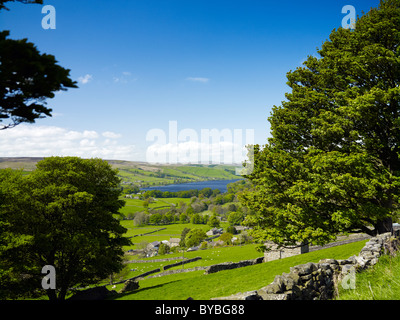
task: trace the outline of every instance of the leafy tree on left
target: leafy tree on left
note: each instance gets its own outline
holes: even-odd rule
[[[27,41],[27,39],[15,40],[8,38],[10,32],[6,30],[0,32],[0,130],[14,127],[19,124],[24,122],[29,123],[34,123],[36,119],[43,118],[47,116],[51,116],[52,109],[47,107],[46,99],[54,97],[57,91],[64,91],[68,88],[76,88],[76,82],[71,80],[69,77],[70,70],[59,66],[54,56],[49,54],[41,54],[33,43]],[[25,3],[42,3],[42,1],[35,0],[18,1]],[[7,9],[3,3],[11,1],[0,0],[0,9]]]
[[[111,274],[119,272],[122,268],[123,246],[130,244],[130,240],[123,235],[126,231],[115,217],[125,202],[118,199],[121,193],[117,172],[106,162],[100,159],[83,159],[76,157],[50,157],[39,162],[35,171],[25,176],[20,172],[9,170],[0,170],[0,299],[9,298],[31,297],[35,295],[42,295],[46,293],[51,300],[63,300],[71,287],[82,287],[97,283]],[[45,265],[53,265],[56,271],[56,289],[43,290],[41,284],[44,275],[40,272]]]

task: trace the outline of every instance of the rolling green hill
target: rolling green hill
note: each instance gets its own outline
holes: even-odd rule
[[[123,179],[123,183],[127,185],[129,184],[144,187],[160,185],[211,180],[224,180],[237,179],[240,177],[235,174],[235,167],[226,165],[152,165],[144,163],[130,162],[126,162],[108,161],[112,166],[119,169],[119,176]]]
[[[241,178],[235,174],[236,167],[232,165],[160,165],[162,164],[154,165],[143,162],[139,162],[116,160],[106,160],[111,166],[119,170],[119,176],[121,177],[123,186],[126,187],[132,186],[145,187],[178,183],[212,180],[227,180]],[[0,157],[0,169],[8,168],[17,169],[22,169],[26,172],[34,170],[37,162],[44,158],[38,157],[16,157],[14,158]]]

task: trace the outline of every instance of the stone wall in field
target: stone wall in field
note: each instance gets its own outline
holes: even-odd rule
[[[264,262],[266,262],[284,258],[301,254],[323,249],[350,243],[367,239],[372,236],[361,234],[363,235],[354,235],[354,237],[349,239],[337,241],[338,242],[333,242],[323,246],[317,246],[305,244],[291,247],[280,248],[280,247],[272,242],[265,243],[268,250],[264,252]]]
[[[194,257],[196,258],[188,259],[175,263],[164,266],[163,269],[164,271],[170,268],[177,266],[186,264],[192,262],[202,259],[202,257]]]
[[[239,293],[228,297],[215,298],[212,300],[315,300],[319,299],[324,300],[333,298],[338,284],[351,289],[355,284],[355,272],[377,264],[380,254],[393,253],[399,246],[399,235],[392,237],[390,232],[372,238],[368,241],[361,251],[358,256],[353,256],[344,260],[325,259],[315,263],[308,263],[296,266],[290,268],[290,272],[277,275],[271,284],[258,290],[243,293]]]
[[[134,281],[141,278],[145,277],[154,273],[157,273],[161,271],[160,267],[146,272],[137,276],[124,280],[116,282],[113,282],[114,285],[124,283],[128,281]]]
[[[240,262],[227,262],[209,266],[205,270],[205,274],[209,274],[225,270],[227,270],[239,268],[256,264],[262,263],[264,258],[265,257],[261,257],[255,259],[239,261]]]

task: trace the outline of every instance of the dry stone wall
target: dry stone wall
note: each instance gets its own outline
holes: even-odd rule
[[[264,258],[265,257],[261,257],[259,258],[248,260],[244,260],[239,262],[233,263],[235,262],[229,262],[213,265],[210,266],[206,268],[205,273],[205,274],[209,274],[218,272],[220,271],[234,269],[252,265],[262,263]]]
[[[319,300],[324,300],[333,298],[337,284],[343,281],[352,281],[352,278],[348,276],[350,273],[365,269],[376,264],[380,255],[394,250],[398,245],[398,234],[395,240],[391,239],[391,233],[386,233],[370,239],[362,249],[358,256],[353,256],[344,260],[326,259],[322,260],[317,263],[308,263],[296,266],[290,268],[290,272],[277,275],[271,284],[258,290],[236,294],[231,296],[211,299],[214,300]],[[346,283],[346,285],[351,285],[351,283]]]
[[[173,267],[186,264],[192,262],[202,259],[202,257],[194,257],[196,258],[188,259],[184,260],[179,262],[167,265],[163,267],[163,270],[166,270]]]

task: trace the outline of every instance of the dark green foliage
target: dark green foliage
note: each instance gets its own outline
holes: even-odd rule
[[[392,218],[396,215],[400,191],[400,103],[400,0],[381,1],[379,8],[372,10],[357,20],[355,30],[343,29],[333,30],[329,38],[318,52],[320,57],[309,56],[304,65],[287,74],[288,84],[292,90],[286,94],[287,101],[274,108],[270,118],[272,137],[264,147],[256,145],[254,149],[254,172],[248,176],[252,183],[252,189],[241,196],[242,203],[253,211],[247,218],[247,224],[255,226],[254,235],[259,242],[268,239],[284,245],[290,245],[300,242],[325,243],[333,239],[338,232],[365,232],[372,235],[390,230]]]
[[[5,5],[6,2],[15,2],[15,1],[26,4],[43,4],[43,1],[41,0],[0,0],[0,10],[5,9],[5,10],[9,10]]]
[[[0,239],[0,276],[2,284],[1,296],[19,296],[41,291],[41,268],[46,265],[55,266],[57,289],[46,291],[50,299],[64,299],[69,288],[76,286],[82,287],[97,282],[122,269],[123,246],[131,243],[124,235],[126,230],[114,216],[119,214],[119,209],[125,204],[119,198],[121,192],[116,171],[112,169],[108,163],[100,159],[92,159],[86,160],[75,157],[50,157],[39,162],[35,171],[27,176],[7,170],[1,170],[0,189],[0,224],[2,228]]]
[[[200,244],[202,240],[206,239],[207,237],[204,231],[200,229],[192,229],[186,234],[185,239],[185,246],[187,247],[191,247],[196,246]]]
[[[185,240],[186,236],[190,231],[192,229],[186,228],[185,227],[182,231],[180,239],[181,239],[179,244],[181,247],[185,247],[187,246]]]
[[[211,227],[213,228],[216,227],[220,227],[220,220],[216,217],[218,216],[214,215],[209,219],[207,224]]]
[[[0,130],[13,127],[24,122],[33,123],[36,119],[51,115],[52,109],[46,107],[46,98],[54,98],[55,92],[69,88],[77,88],[76,83],[69,78],[70,71],[58,65],[53,55],[45,54],[41,54],[33,44],[27,41],[27,39],[17,40],[8,39],[9,31],[2,31],[0,34]]]

